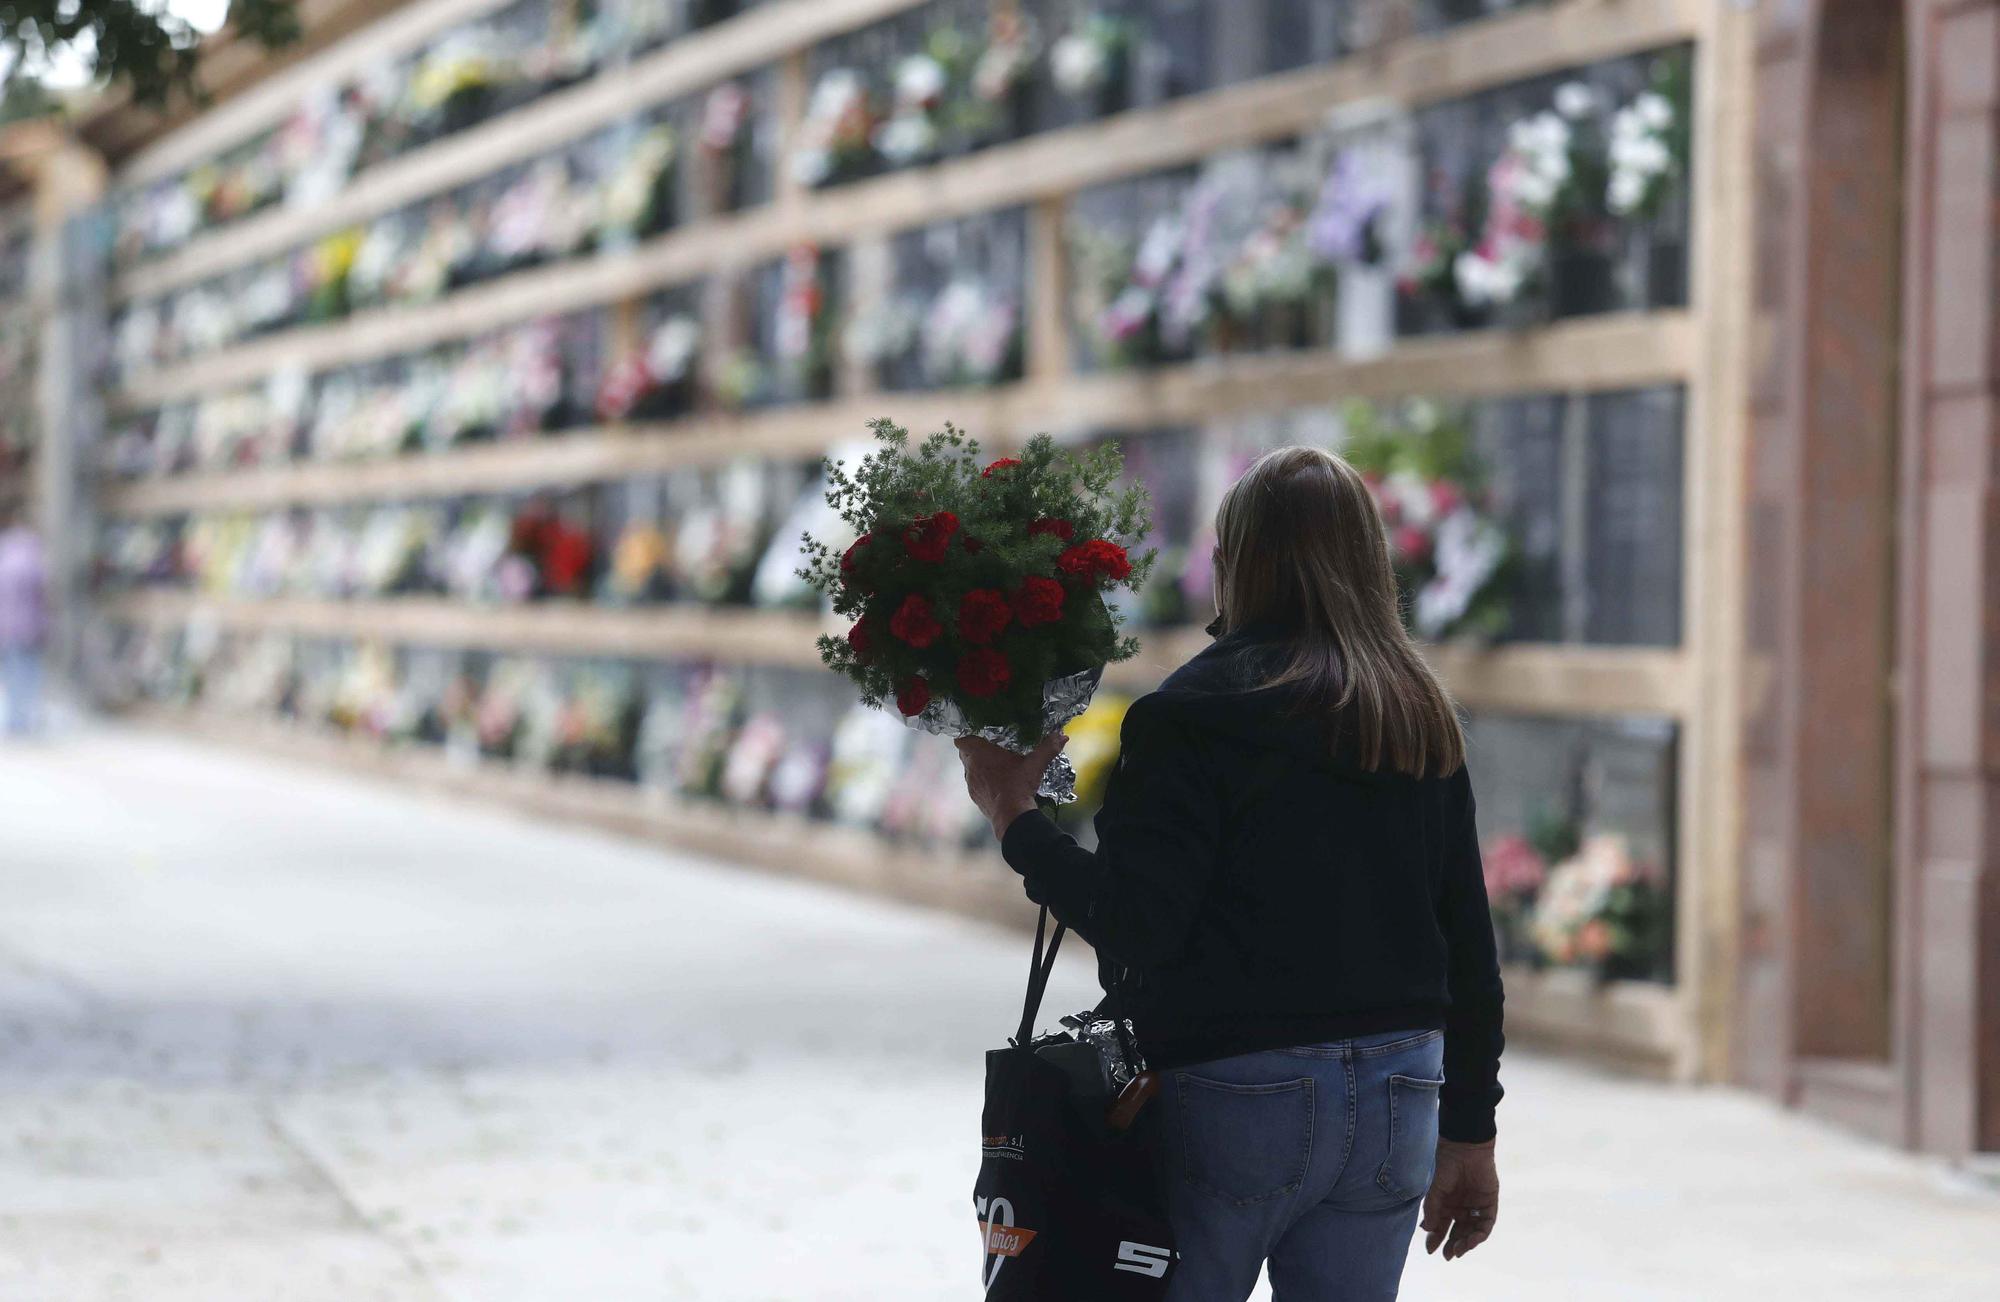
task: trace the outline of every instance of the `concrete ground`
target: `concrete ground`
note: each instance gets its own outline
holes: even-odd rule
[[[97,731],[42,746],[0,748],[0,1297],[13,1302],[313,1302],[937,1299],[976,1296],[977,1241],[967,1195],[975,1163],[981,1051],[1009,1030],[1026,962],[1020,936],[650,848],[140,733]],[[1937,1167],[1828,1130],[1731,1091],[1673,1089],[1516,1052],[1504,1072],[1502,1221],[1488,1246],[1449,1266],[1416,1253],[1403,1296],[1416,1299],[1992,1299],[2000,1296],[2000,1195]],[[1087,973],[1065,964],[1051,1009],[1087,1001]]]

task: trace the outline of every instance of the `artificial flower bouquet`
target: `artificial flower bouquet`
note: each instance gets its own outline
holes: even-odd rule
[[[1410,596],[1404,614],[1413,631],[1428,642],[1456,638],[1491,639],[1504,633],[1509,619],[1510,541],[1489,501],[1464,411],[1416,399],[1389,413],[1355,399],[1344,407],[1345,438],[1340,452],[1363,474],[1388,529],[1392,558],[1400,588]]]
[[[808,535],[802,576],[830,599],[835,612],[854,621],[846,636],[819,639],[824,663],[857,684],[867,706],[891,703],[913,727],[954,736],[978,735],[1024,753],[1086,707],[1105,665],[1134,655],[1137,643],[1121,634],[1106,594],[1142,584],[1154,556],[1130,556],[1127,546],[1150,529],[1149,502],[1142,488],[1115,489],[1122,463],[1112,444],[1081,456],[1060,451],[1047,435],[1032,438],[1017,456],[983,463],[976,442],[951,425],[911,448],[907,431],[884,419],[872,424],[880,446],[850,472],[843,461],[827,463],[827,498],[856,538],[844,551]],[[1044,780],[1043,793],[1062,801],[1071,798],[1072,773],[1060,759]]]
[[[1530,935],[1546,963],[1588,969],[1600,980],[1653,978],[1662,974],[1670,951],[1672,904],[1665,877],[1657,865],[1635,857],[1623,836],[1602,834],[1585,838],[1571,857],[1551,867],[1536,898],[1530,922]]]

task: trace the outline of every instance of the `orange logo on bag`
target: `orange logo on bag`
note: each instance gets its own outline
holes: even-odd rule
[[[994,1225],[987,1228],[986,1252],[990,1256],[1017,1258],[1036,1236],[1036,1231],[1019,1227]]]

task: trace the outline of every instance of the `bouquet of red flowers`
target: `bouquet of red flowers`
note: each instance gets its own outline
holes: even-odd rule
[[[976,442],[951,425],[911,448],[907,431],[886,419],[871,424],[881,445],[850,473],[843,462],[827,462],[827,500],[854,531],[855,542],[840,550],[807,536],[805,579],[831,599],[835,612],[854,621],[846,636],[819,639],[826,665],[856,682],[870,707],[891,703],[914,727],[954,736],[978,735],[1024,753],[1086,706],[1105,665],[1134,655],[1137,643],[1121,634],[1106,594],[1141,584],[1154,559],[1151,553],[1133,557],[1127,545],[1150,530],[1149,501],[1141,487],[1116,488],[1123,463],[1111,444],[1081,456],[1061,451],[1046,434],[1031,439],[1017,456],[984,462]],[[1044,794],[1067,798],[1067,768],[1059,761],[1044,784]]]

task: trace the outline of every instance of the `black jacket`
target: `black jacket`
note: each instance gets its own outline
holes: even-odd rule
[[[1502,1044],[1502,990],[1474,823],[1474,803],[1467,774],[1425,780],[1361,768],[1332,744],[1325,722],[1292,710],[1288,690],[1257,687],[1282,660],[1283,643],[1269,633],[1237,632],[1219,640],[1131,706],[1122,728],[1122,752],[1096,823],[1100,848],[1087,852],[1039,812],[1020,815],[1004,832],[1003,856],[1025,879],[1028,895],[1094,945],[1109,974],[1126,967],[1128,1006],[1149,1064],[1165,1069],[1239,1054],[1395,1030],[1441,1027],[1446,1031],[1440,1130],[1446,1138],[1477,1142],[1493,1136]]]

